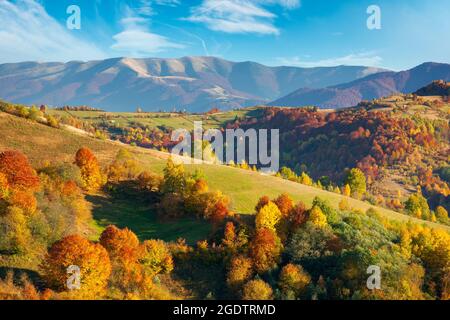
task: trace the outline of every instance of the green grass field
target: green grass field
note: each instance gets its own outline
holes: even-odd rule
[[[97,140],[60,129],[55,129],[2,113],[0,113],[0,150],[11,149],[19,150],[27,155],[35,166],[46,160],[56,162],[72,162],[76,151],[82,146],[86,146],[92,149],[98,156],[103,165],[108,164],[115,156],[120,148],[126,148],[132,152],[144,168],[158,172],[162,172],[168,155],[161,152],[105,141]],[[241,214],[252,214],[258,199],[264,195],[275,197],[283,193],[287,193],[296,201],[300,200],[309,206],[316,196],[328,200],[336,209],[343,196],[259,173],[217,165],[199,164],[201,165],[186,165],[187,170],[192,172],[197,169],[204,173],[212,190],[220,190],[231,197],[234,212]],[[109,224],[116,224],[121,227],[128,227],[138,234],[142,239],[159,238],[166,240],[174,240],[182,236],[192,242],[206,237],[210,230],[206,222],[191,220],[184,220],[173,223],[160,223],[152,210],[141,203],[124,199],[118,201],[101,195],[100,198],[90,199],[94,208],[94,216],[97,226],[100,230]],[[372,207],[384,216],[390,219],[402,222],[410,221],[434,227],[442,228],[450,231],[449,227],[417,219],[389,210],[372,206],[368,203],[348,198],[351,207],[365,211]]]
[[[211,225],[203,221],[194,219],[182,219],[175,221],[160,222],[157,218],[155,209],[140,199],[132,198],[123,198],[118,199],[107,195],[103,195],[87,196],[87,200],[93,204],[93,215],[95,222],[94,226],[97,230],[97,236],[109,225],[115,225],[121,228],[129,227],[141,240],[154,239],[161,239],[165,241],[175,241],[179,238],[184,238],[190,244],[195,244],[196,241],[207,238],[211,231]]]
[[[48,114],[55,115],[62,117],[67,116],[71,116],[83,121],[93,124],[98,124],[106,122],[110,125],[122,127],[127,127],[133,124],[138,124],[142,126],[155,127],[159,127],[163,126],[175,129],[181,128],[188,129],[193,129],[193,125],[194,121],[202,121],[204,129],[217,128],[221,127],[227,122],[233,120],[237,117],[256,116],[261,109],[255,108],[249,108],[218,113],[210,115],[201,115],[189,114],[185,115],[176,113],[160,113],[156,112],[150,113],[134,113],[83,111],[66,111],[49,109]]]

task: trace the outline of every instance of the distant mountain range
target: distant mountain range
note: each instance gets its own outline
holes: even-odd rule
[[[395,93],[412,93],[430,83],[434,80],[439,80],[450,81],[450,64],[432,63],[424,63],[410,70],[398,72],[384,72],[373,74],[363,78],[351,82],[323,88],[301,88],[269,104],[277,106],[297,106],[314,105],[323,108],[340,108],[356,105],[363,100],[370,100],[391,95]]]
[[[288,67],[269,67],[253,62],[233,62],[214,57],[185,57],[178,59],[168,59],[150,58],[145,59],[117,58],[91,62],[45,63],[31,62],[0,64],[0,99],[22,104],[46,104],[52,106],[74,106],[85,105],[110,111],[134,111],[139,107],[145,111],[170,110],[186,110],[192,112],[204,112],[213,108],[228,109],[262,104],[282,106],[297,106],[314,105],[324,108],[336,108],[354,106],[362,100],[368,100],[398,92],[407,93],[413,92],[437,79],[450,81],[450,64],[426,63],[407,71],[395,72],[384,69],[360,66],[343,66],[310,68]]]
[[[206,111],[215,107],[227,109],[258,104],[266,104],[290,93],[299,88],[307,87],[315,89],[327,87],[360,79],[386,70],[376,68],[344,66],[315,68],[281,67],[269,67],[253,62],[232,62],[212,57],[187,57],[179,59],[161,59],[153,58],[143,59],[117,58],[100,61],[57,63],[44,63],[32,62],[0,64],[0,99],[25,104],[46,104],[52,106],[77,105],[85,105],[110,111],[134,111],[138,106],[146,111],[182,109],[193,112]]]

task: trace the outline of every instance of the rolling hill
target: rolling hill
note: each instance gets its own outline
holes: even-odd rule
[[[0,150],[11,149],[19,150],[28,156],[34,166],[38,166],[45,161],[72,162],[75,153],[81,146],[87,146],[94,151],[103,165],[110,163],[120,149],[125,148],[131,151],[139,161],[143,167],[158,172],[162,172],[169,154],[162,152],[120,144],[116,142],[98,140],[66,130],[52,128],[3,113],[0,113],[0,135],[5,138],[0,140]],[[220,190],[231,197],[233,208],[239,214],[252,214],[256,203],[262,195],[274,197],[286,192],[296,201],[300,200],[310,205],[316,196],[329,200],[336,209],[343,196],[333,193],[259,173],[219,165],[203,164],[201,165],[186,165],[187,170],[192,172],[199,168],[205,175],[212,190],[213,189]],[[108,216],[101,215],[97,221],[102,228],[110,223],[116,223],[122,226],[135,227],[145,235],[159,236],[160,227],[169,234],[171,239],[194,232],[192,221],[177,229],[178,234],[167,231],[167,225],[155,225],[154,219],[150,217],[143,217],[141,210],[132,210],[123,215],[122,207],[109,204]],[[450,227],[435,223],[416,219],[387,209],[376,207],[377,211],[386,218],[402,222],[412,221],[417,223],[450,230]],[[351,207],[365,211],[373,206],[368,203],[351,198],[347,198]]]
[[[398,72],[383,72],[370,75],[364,78],[347,83],[323,88],[302,88],[270,103],[270,105],[277,106],[299,106],[314,105],[323,108],[340,108],[354,106],[363,100],[370,100],[391,95],[397,93],[412,93],[435,80],[441,79],[445,81],[450,81],[450,64],[432,63],[424,63],[410,70]]]
[[[58,63],[45,63],[31,62],[0,64],[0,98],[11,102],[29,104],[46,104],[54,106],[73,105],[87,105],[109,111],[135,111],[138,106],[147,111],[185,109],[192,112],[204,112],[216,107],[227,109],[270,102],[302,87],[321,88],[348,82],[385,70],[376,68],[343,66],[319,68],[269,67],[253,62],[234,62],[212,57],[186,57],[178,59],[158,59],[154,58],[142,59],[118,58],[99,61]]]

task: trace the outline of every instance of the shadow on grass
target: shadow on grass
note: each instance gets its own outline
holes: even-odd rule
[[[13,273],[13,280],[15,284],[21,284],[23,275],[24,276],[26,276],[29,281],[37,288],[40,289],[44,288],[44,283],[40,276],[37,272],[32,270],[26,269],[7,267],[0,267],[0,279],[5,279],[9,273]]]
[[[110,225],[115,225],[120,228],[128,228],[134,232],[138,236],[140,240],[159,239],[166,241],[174,241],[180,238],[184,238],[189,244],[193,244],[200,240],[206,239],[211,231],[211,227],[209,223],[201,220],[185,218],[169,222],[162,222],[158,219],[155,204],[156,199],[151,197],[147,194],[138,191],[133,183],[129,182],[124,182],[105,193],[100,195],[90,195],[85,198],[93,204],[93,216],[97,223],[102,229]]]

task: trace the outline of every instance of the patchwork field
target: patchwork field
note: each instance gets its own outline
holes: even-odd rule
[[[199,115],[193,114],[167,113],[130,113],[91,111],[72,111],[56,110],[52,109],[48,110],[48,114],[64,117],[73,117],[85,122],[93,124],[100,124],[105,123],[110,126],[125,127],[133,126],[164,127],[177,129],[178,128],[184,128],[188,129],[193,128],[194,121],[202,121],[204,129],[221,127],[225,123],[238,117],[255,116],[261,110],[257,108],[249,108],[225,112],[221,112],[208,115],[204,114]]]

